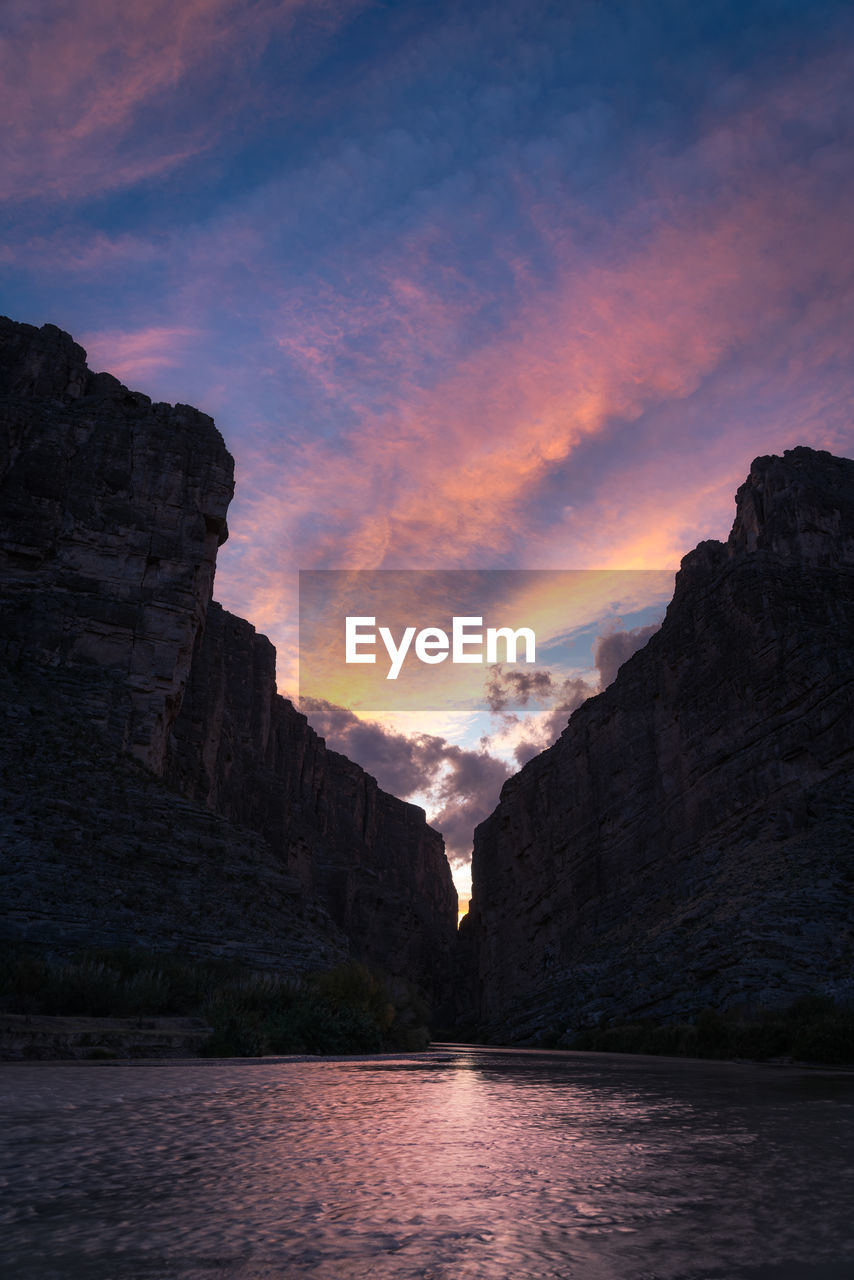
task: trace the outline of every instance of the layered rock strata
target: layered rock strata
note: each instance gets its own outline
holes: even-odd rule
[[[0,318],[0,658],[4,688],[2,863],[5,893],[2,926],[6,936],[55,947],[130,943],[225,955],[262,967],[316,967],[352,954],[418,983],[435,998],[447,982],[455,929],[456,899],[440,836],[426,826],[423,811],[385,794],[358,766],[331,752],[275,688],[273,646],[247,623],[210,602],[217,549],[227,536],[226,513],[233,490],[233,463],[211,419],[188,406],[159,404],[86,367],[84,350],[53,325],[37,329]]]
[[[0,943],[29,945],[55,957],[92,947],[174,950],[191,957],[219,958],[257,969],[303,970],[330,967],[351,955],[351,943],[262,836],[167,788],[156,775],[117,751],[99,727],[90,724],[81,710],[90,694],[98,694],[97,674],[21,661],[0,670]],[[110,696],[110,681],[100,691]]]
[[[800,447],[782,456],[757,458],[737,496],[737,515],[728,543],[704,542],[684,559],[661,631],[623,665],[611,687],[576,710],[560,739],[504,785],[498,807],[475,833],[472,906],[462,928],[462,1015],[499,1040],[556,1034],[571,1044],[573,1031],[606,1020],[690,1018],[704,1007],[773,1006],[814,990],[850,1000],[854,991],[854,462]]]

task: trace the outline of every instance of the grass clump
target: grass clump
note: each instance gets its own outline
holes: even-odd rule
[[[59,960],[29,952],[8,951],[0,957],[0,1009],[11,1013],[82,1016],[125,1017],[160,1015],[193,1015],[216,988],[238,972],[233,966],[215,961],[194,961],[171,954],[128,949],[90,949]]]
[[[10,951],[0,957],[0,1010],[11,1013],[103,1017],[189,1016],[202,1018],[213,1029],[201,1052],[208,1056],[259,1056],[269,1053],[343,1054],[421,1050],[429,1044],[426,1009],[414,988],[353,961],[309,976],[250,972],[229,963],[141,951],[99,949],[56,960],[38,954]]]
[[[213,1056],[244,1056],[261,1052],[279,1053],[336,1054],[424,1049],[429,1042],[424,1009],[415,992],[407,984],[396,983],[361,964],[353,962],[297,980],[277,981],[261,977],[225,986],[204,1010],[215,1031],[205,1051]]]

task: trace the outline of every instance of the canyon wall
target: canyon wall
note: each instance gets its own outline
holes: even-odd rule
[[[261,967],[311,968],[353,955],[415,982],[437,1000],[447,990],[457,902],[440,836],[426,825],[423,811],[387,795],[356,765],[328,750],[301,715],[276,693],[274,646],[210,600],[217,550],[227,536],[226,513],[233,490],[233,463],[211,419],[188,406],[159,404],[86,367],[85,352],[59,329],[0,321],[0,676],[3,685],[2,816],[3,935],[56,948],[127,943],[227,955]]]
[[[781,457],[758,457],[737,496],[737,516],[728,543],[704,542],[684,558],[664,624],[645,646],[622,666],[612,686],[576,710],[559,740],[504,785],[498,807],[475,834],[472,905],[461,930],[460,1017],[498,1040],[551,1036],[571,1045],[574,1031],[607,1020],[690,1018],[704,1007],[774,1006],[808,991],[854,998],[854,462],[799,447]]]
[[[209,608],[204,633],[200,637],[181,711],[172,728],[165,777],[181,793],[259,834],[309,896],[320,901],[361,958],[399,976],[416,975],[420,985],[435,994],[447,990],[456,928],[456,898],[441,836],[426,824],[423,810],[381,791],[374,779],[348,758],[329,750],[292,703],[275,693],[275,648],[247,622],[213,603]]]
[[[48,666],[99,670],[114,677],[102,686],[97,707],[91,699],[86,709],[119,747],[156,771],[162,769],[169,726],[180,703],[194,647],[211,594],[217,548],[227,536],[225,516],[233,491],[233,462],[210,418],[185,405],[154,404],[144,395],[129,391],[110,375],[89,373],[83,349],[53,325],[38,329],[0,318],[0,583],[3,605],[0,615],[0,653],[7,661],[24,654]]]

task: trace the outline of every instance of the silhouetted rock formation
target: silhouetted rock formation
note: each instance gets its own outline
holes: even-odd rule
[[[0,318],[0,495],[0,586],[4,598],[0,622],[0,656],[27,655],[46,665],[95,667],[122,677],[111,684],[112,703],[86,708],[108,730],[112,741],[157,772],[162,768],[168,729],[180,702],[193,650],[211,594],[217,548],[227,535],[225,516],[233,491],[233,462],[210,418],[187,406],[152,405],[148,397],[129,391],[110,375],[89,373],[83,349],[53,325],[37,329]]]
[[[154,404],[108,375],[88,372],[83,349],[52,325],[38,329],[0,318],[0,681],[3,685],[2,866],[5,888],[2,933],[55,948],[126,943],[232,956],[257,966],[312,968],[353,954],[416,982],[435,997],[447,982],[456,921],[456,899],[440,836],[426,826],[423,810],[388,796],[359,767],[327,750],[301,714],[275,692],[273,645],[210,600],[217,548],[227,537],[225,516],[233,490],[233,462],[210,418],[189,407]]]
[[[806,991],[821,991],[845,1000],[854,996],[852,884],[854,876],[854,462],[799,447],[782,456],[758,458],[737,496],[737,515],[728,543],[702,542],[684,561],[661,630],[621,668],[613,685],[575,711],[560,739],[504,785],[498,807],[475,833],[473,902],[462,930],[461,1013],[499,1039],[564,1033],[608,1019],[686,1017],[707,1006],[778,1005]]]
[[[275,693],[275,647],[244,620],[211,603],[197,649],[183,705],[173,727],[166,776],[183,794],[259,834],[311,897],[318,899],[344,934],[355,941],[360,956],[396,974],[417,974],[422,985],[437,992],[448,984],[456,924],[456,900],[441,836],[426,824],[423,810],[387,794],[358,765],[329,749],[290,702]]]

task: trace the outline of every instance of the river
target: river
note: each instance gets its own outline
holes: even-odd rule
[[[409,1058],[0,1064],[0,1275],[17,1280],[276,1280],[298,1276],[324,1280],[564,1280],[846,1280],[854,1274],[854,1075],[782,1067],[450,1047]]]

